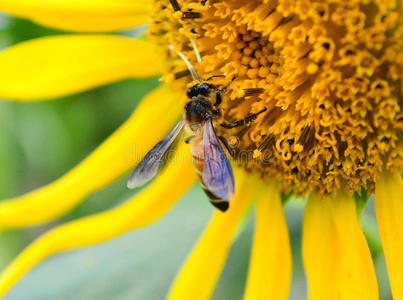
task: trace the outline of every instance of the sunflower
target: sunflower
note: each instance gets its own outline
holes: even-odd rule
[[[394,299],[403,299],[403,182],[400,175],[403,168],[403,33],[401,1],[387,0],[314,1],[310,0],[193,1],[157,0],[152,1],[106,0],[1,0],[0,10],[49,27],[85,33],[40,38],[18,44],[0,52],[0,97],[22,101],[51,99],[127,78],[142,78],[161,74],[164,84],[145,97],[132,116],[91,155],[57,181],[22,196],[0,202],[0,225],[5,229],[35,225],[53,220],[76,206],[90,193],[106,185],[131,169],[150,148],[171,128],[182,112],[191,78],[185,64],[169,46],[181,52],[191,61],[201,78],[224,74],[213,81],[217,85],[224,85],[235,77],[223,99],[222,111],[226,120],[231,121],[265,110],[255,121],[240,129],[216,129],[235,146],[236,159],[234,163],[237,192],[227,213],[216,212],[173,283],[167,299],[209,299],[220,273],[238,223],[252,203],[256,202],[256,225],[244,299],[287,299],[291,275],[291,254],[287,229],[282,210],[282,194],[308,198],[304,214],[302,252],[310,299],[378,299],[378,289],[371,257],[357,214],[367,195],[375,194],[376,215]],[[197,179],[188,145],[179,145],[177,157],[155,181],[132,199],[116,208],[62,225],[46,233],[22,252],[0,276],[0,294],[4,294],[24,273],[41,260],[57,252],[102,242],[129,230],[145,226],[161,217]],[[148,24],[144,38],[135,40],[116,35],[93,34],[89,32],[113,32],[144,24]],[[194,52],[195,45],[200,52],[201,62]]]

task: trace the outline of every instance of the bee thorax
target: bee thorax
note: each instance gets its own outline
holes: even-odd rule
[[[212,116],[211,115],[212,108],[210,103],[209,103],[208,99],[203,96],[198,96],[200,97],[195,97],[190,100],[189,101],[186,105],[185,108],[185,115],[186,121],[190,124],[199,124],[203,123],[206,119],[208,115]]]

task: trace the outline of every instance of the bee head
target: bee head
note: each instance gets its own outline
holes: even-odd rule
[[[214,88],[215,87],[211,84],[205,83],[200,83],[202,84],[197,84],[191,87],[187,90],[187,96],[190,100],[191,99],[200,95],[203,96],[208,97]]]

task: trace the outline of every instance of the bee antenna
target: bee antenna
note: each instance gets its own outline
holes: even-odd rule
[[[192,46],[194,50],[196,56],[197,62],[201,62],[202,60],[200,54],[196,45],[193,39],[190,39]]]
[[[195,81],[200,81],[200,78],[197,73],[195,69],[189,61],[181,51],[175,50],[174,46],[173,45],[169,45],[169,49],[176,51],[176,52],[181,59],[185,62],[188,68],[190,73],[191,73],[192,77]]]

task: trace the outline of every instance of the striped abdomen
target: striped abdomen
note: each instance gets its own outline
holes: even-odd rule
[[[215,196],[208,188],[205,184],[203,180],[204,158],[204,148],[203,137],[196,137],[190,141],[191,147],[191,151],[194,165],[198,176],[200,181],[201,186],[208,197],[209,197],[210,201],[214,206],[222,211],[226,211],[229,207],[229,202]]]
[[[202,177],[203,173],[204,161],[204,151],[203,138],[201,137],[197,137],[191,140],[191,150],[193,161],[194,164],[202,186],[205,192],[207,188],[204,184]]]

